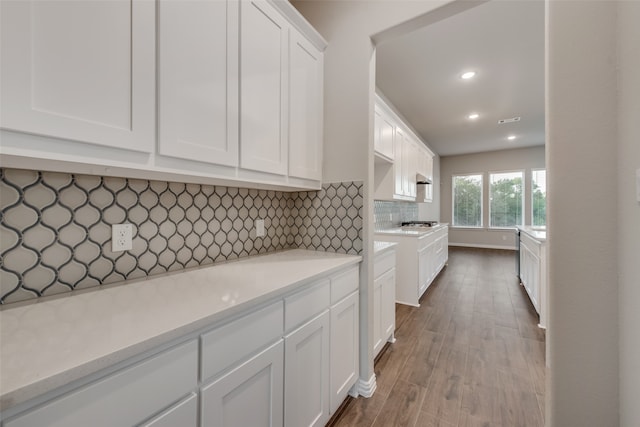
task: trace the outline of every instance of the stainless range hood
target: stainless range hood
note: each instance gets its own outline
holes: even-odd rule
[[[432,183],[432,181],[428,178],[421,174],[416,173],[416,184],[419,185],[431,185]]]

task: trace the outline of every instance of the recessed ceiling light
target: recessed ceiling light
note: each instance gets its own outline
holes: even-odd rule
[[[478,118],[479,116],[479,114],[477,113],[472,113],[467,116],[469,119],[474,120]]]
[[[476,72],[474,71],[466,71],[468,72],[464,72],[461,76],[461,78],[466,80],[469,79],[473,78],[476,74]]]
[[[511,135],[506,139],[511,140],[515,140],[516,138],[516,136],[515,135]]]

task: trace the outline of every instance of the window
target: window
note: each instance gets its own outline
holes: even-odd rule
[[[482,227],[482,197],[483,177],[480,173],[476,175],[467,175],[453,176],[453,226],[464,227]]]
[[[491,173],[489,178],[490,182],[489,201],[490,223],[490,227],[510,227],[518,225],[523,225],[523,172],[504,172],[502,173]]]
[[[540,170],[532,170],[532,226],[536,226],[541,227],[546,226],[546,170],[542,169]]]

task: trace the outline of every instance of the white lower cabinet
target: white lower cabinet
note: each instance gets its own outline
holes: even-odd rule
[[[413,306],[419,306],[419,300],[446,264],[448,257],[448,225],[441,224],[431,231],[421,235],[398,235],[383,233],[376,235],[376,240],[398,243],[396,248],[397,258],[396,281],[396,302]]]
[[[162,351],[151,351],[149,357],[138,356],[130,365],[91,382],[87,381],[71,392],[52,391],[50,399],[2,420],[2,427],[62,427],[75,426],[110,427],[142,426],[149,427],[278,427],[324,426],[342,402],[358,377],[358,327],[359,275],[357,265],[326,276],[259,306],[248,306],[245,312],[233,314],[231,319],[223,318],[208,327],[179,339],[181,343]]]
[[[546,241],[541,241],[529,236],[526,232],[521,231],[520,238],[520,280],[524,287],[535,309],[538,313],[540,317],[539,327],[546,328],[547,322],[547,285],[548,281],[547,277],[546,256]]]
[[[329,419],[329,396],[328,392],[329,366],[330,315],[328,309],[324,312],[285,337],[285,420],[284,425],[288,427],[319,426],[324,426]]]
[[[331,414],[335,413],[346,397],[352,385],[357,381],[358,373],[358,361],[359,349],[358,345],[359,329],[359,293],[354,291],[351,295],[331,307],[330,380],[330,410]]]
[[[379,353],[387,341],[394,342],[395,324],[396,279],[395,256],[395,249],[375,256],[374,261],[374,278],[373,319],[374,323],[373,328],[374,332],[373,349],[374,358]]]
[[[3,427],[54,427],[87,426],[104,427],[137,425],[173,406],[197,388],[198,354],[197,341],[193,340],[158,354],[88,385],[47,403],[25,414],[4,422]],[[180,411],[179,417],[183,420],[194,420],[196,413],[186,414],[189,410],[188,405]],[[197,425],[186,423],[179,425],[185,427]]]
[[[433,242],[425,247],[419,250],[418,255],[418,260],[419,264],[418,269],[418,295],[421,296],[426,290],[432,278],[433,274],[433,266],[434,262],[433,257],[433,251],[434,247]]]
[[[202,411],[201,426],[230,427],[250,426],[259,427],[267,427],[283,425],[283,342],[281,340],[252,358],[236,367],[212,383],[202,388],[201,395],[201,405]]]
[[[382,336],[389,341],[394,341],[395,325],[395,294],[396,274],[395,269],[389,271],[382,281],[381,286],[381,328]]]
[[[374,355],[377,355],[384,346],[387,341],[393,341],[393,337],[395,329],[395,267],[374,280]]]

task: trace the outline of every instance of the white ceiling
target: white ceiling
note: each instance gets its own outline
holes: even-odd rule
[[[376,85],[435,151],[442,156],[498,150],[544,144],[544,0],[493,0],[411,33],[380,44],[377,48]],[[498,125],[497,120],[517,116],[522,118],[520,122]],[[476,78],[463,81],[459,76],[467,70],[477,71]],[[481,116],[473,121],[466,117],[474,111]],[[514,141],[507,141],[507,135],[517,135]]]

